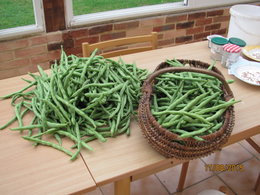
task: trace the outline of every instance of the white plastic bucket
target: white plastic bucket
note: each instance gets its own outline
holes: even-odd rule
[[[244,40],[247,44],[248,45],[260,45],[260,6],[251,5],[245,4],[241,4],[239,5],[235,5],[230,8],[230,14],[231,14],[229,27],[228,34],[228,38],[232,37],[236,37]]]

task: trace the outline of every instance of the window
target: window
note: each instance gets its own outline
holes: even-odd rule
[[[26,34],[30,34],[44,31],[43,15],[42,6],[42,1],[40,0],[1,0],[0,3],[0,18],[2,18],[0,21],[0,39],[5,39],[9,37],[18,36],[22,36]]]
[[[230,5],[240,3],[246,3],[259,2],[256,0],[220,0],[216,1],[208,0],[174,0],[170,1],[164,0],[148,0],[138,1],[139,2],[147,2],[143,4],[129,4],[130,1],[137,2],[136,0],[126,0],[128,1],[116,0],[112,1],[108,0],[72,0],[65,0],[66,16],[66,22],[68,27],[74,27],[88,25],[103,23],[107,22],[118,21],[126,19],[131,19],[149,16],[152,16],[166,14],[171,14],[183,11],[194,10],[206,8],[215,8],[221,6]],[[101,6],[98,4],[102,2],[109,2],[106,4]],[[89,7],[84,7],[84,2],[88,2],[87,3]],[[109,7],[112,3],[113,7]],[[146,3],[151,2],[153,3]],[[160,4],[157,3],[160,2]]]
[[[139,7],[143,6],[160,4],[177,2],[184,1],[182,0],[129,0],[125,1],[119,0],[113,0],[113,3],[111,3],[111,0],[73,0],[73,11],[74,15],[80,15],[100,12],[113,10],[120,9],[130,8]]]
[[[110,21],[116,21],[126,19],[136,18],[141,17],[152,15],[156,15],[168,12],[185,7],[186,0],[141,0],[143,1],[129,0],[125,1],[119,0],[114,0],[112,4],[110,0],[65,0],[67,26],[72,27],[102,23]]]

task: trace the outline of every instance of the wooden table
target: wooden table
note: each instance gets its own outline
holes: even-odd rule
[[[82,158],[78,158],[75,162],[71,162],[69,157],[63,153],[51,148],[44,146],[33,147],[31,143],[21,138],[22,135],[18,132],[13,132],[8,129],[0,130],[0,194],[69,194],[79,192],[91,191],[95,189],[96,185],[89,172]],[[20,77],[15,77],[8,79],[0,80],[0,96],[19,90],[27,84],[22,81]],[[11,119],[14,115],[14,109],[10,104],[10,100],[0,101],[0,126],[1,126]],[[70,144],[68,139],[63,142],[64,146]],[[17,126],[17,124],[13,124],[11,127]]]
[[[70,162],[67,156],[60,152],[47,147],[41,146],[36,149],[28,142],[21,139],[19,133],[6,130],[0,131],[0,149],[1,153],[0,160],[0,194],[6,194],[10,192],[18,194],[29,192],[33,194],[65,194],[96,189],[95,186],[101,186],[108,183],[115,182],[115,194],[130,194],[130,182],[184,162],[176,159],[167,159],[151,148],[142,134],[137,122],[133,121],[131,124],[131,137],[123,135],[116,138],[111,138],[105,143],[100,143],[96,141],[89,143],[95,150],[92,152],[85,150],[81,152],[82,159],[80,158],[74,162]],[[223,73],[227,79],[232,78],[236,82],[230,85],[236,98],[243,101],[235,105],[236,121],[235,126],[229,141],[226,146],[251,137],[259,133],[260,121],[260,87],[249,85],[227,74],[227,69],[222,68],[218,62],[217,66]],[[198,42],[189,44],[123,56],[122,57],[125,62],[131,63],[135,62],[140,68],[146,68],[153,71],[156,66],[167,59],[179,58],[186,59],[194,59],[206,62],[211,63],[210,52],[207,46],[207,42]],[[11,79],[0,80],[0,96],[7,93],[20,89],[25,83],[20,80],[20,77],[10,78]],[[13,108],[11,108],[9,100],[0,101],[0,125],[9,120],[13,115]]]
[[[115,139],[111,138],[105,143],[94,142],[90,144],[95,148],[95,152],[91,153],[83,151],[82,155],[97,185],[100,186],[111,182],[115,182],[115,194],[126,194],[130,192],[130,182],[140,178],[175,165],[179,164],[184,162],[174,159],[166,159],[150,147],[141,132],[136,122],[131,122],[131,136],[127,137],[123,135]],[[234,79],[236,82],[230,85],[236,99],[242,100],[242,102],[235,105],[235,111],[236,117],[235,126],[229,141],[226,146],[251,137],[259,133],[260,125],[260,87],[249,85],[227,74],[227,69],[221,67],[220,63],[217,63],[216,67],[221,70],[227,79]],[[126,62],[131,63],[135,62],[140,68],[145,68],[153,71],[156,66],[167,59],[179,58],[180,59],[193,59],[211,63],[209,48],[207,46],[207,42],[199,42],[195,43],[183,45],[134,54],[122,56],[122,59]]]

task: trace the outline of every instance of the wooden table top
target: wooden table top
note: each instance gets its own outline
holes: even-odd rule
[[[130,176],[151,170],[156,169],[161,166],[171,163],[172,159],[166,159],[161,155],[152,149],[143,136],[136,122],[132,122],[130,137],[123,135],[114,139],[112,138],[105,143],[93,142],[89,144],[95,149],[94,152],[90,152],[82,151],[82,155],[96,183],[100,185],[122,179],[123,177]],[[223,73],[226,79],[234,79],[236,82],[230,85],[236,99],[242,100],[242,102],[235,105],[235,126],[230,140],[234,143],[257,134],[260,130],[260,87],[249,85],[237,79],[233,76],[227,74],[227,69],[221,67],[219,61],[216,65]],[[166,48],[122,56],[123,60],[128,63],[136,63],[138,67],[148,69],[152,72],[157,65],[166,60],[175,58],[200,60],[206,62],[211,63],[209,47],[208,49],[207,45],[206,41]],[[174,163],[179,163],[175,158]]]
[[[81,191],[94,189],[96,184],[101,185],[115,181],[147,171],[153,171],[162,166],[168,166],[173,163],[182,162],[175,159],[167,159],[154,150],[147,142],[141,132],[136,121],[131,122],[131,136],[122,135],[115,138],[109,138],[106,143],[100,143],[96,140],[89,144],[94,148],[93,152],[83,150],[81,153],[84,161],[80,158],[73,162],[63,153],[48,147],[40,146],[35,149],[30,142],[23,140],[18,132],[12,132],[7,129],[0,131],[0,150],[1,154],[0,159],[1,164],[0,169],[0,194],[11,192],[18,194],[29,192],[33,194],[67,194]],[[243,101],[235,105],[236,123],[230,139],[234,143],[243,139],[250,137],[259,133],[260,111],[260,87],[249,85],[227,74],[227,69],[222,68],[218,62],[216,67],[221,70],[227,79],[232,78],[236,82],[230,85],[236,98]],[[199,42],[194,43],[123,56],[121,58],[128,63],[136,63],[139,68],[146,68],[153,71],[156,66],[167,59],[179,58],[180,59],[193,59],[211,63],[210,52],[207,46],[207,42]],[[27,84],[18,77],[8,79],[0,80],[0,96],[16,91]],[[0,101],[0,124],[7,122],[14,114],[13,108],[10,104],[10,100]],[[65,141],[64,145],[71,143]]]
[[[8,129],[0,130],[0,194],[69,194],[84,191],[90,191],[95,189],[96,185],[91,176],[84,162],[80,157],[74,161],[70,161],[70,157],[54,149],[44,146],[37,146],[36,148],[29,142],[21,138],[22,134],[18,132],[11,131]],[[20,77],[9,78],[11,79],[0,80],[0,96],[16,91],[27,85]],[[10,100],[0,101],[0,126],[1,126],[11,119],[14,115],[14,109],[10,104]],[[64,140],[63,144],[71,146],[68,140]],[[14,124],[10,127],[17,127],[17,124]]]

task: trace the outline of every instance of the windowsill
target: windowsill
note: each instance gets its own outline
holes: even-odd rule
[[[13,39],[15,37],[17,38],[22,37],[28,35],[44,32],[44,28],[40,26],[38,26],[34,24],[35,25],[30,25],[18,27],[5,29],[4,30],[0,30],[0,41],[4,40]]]

